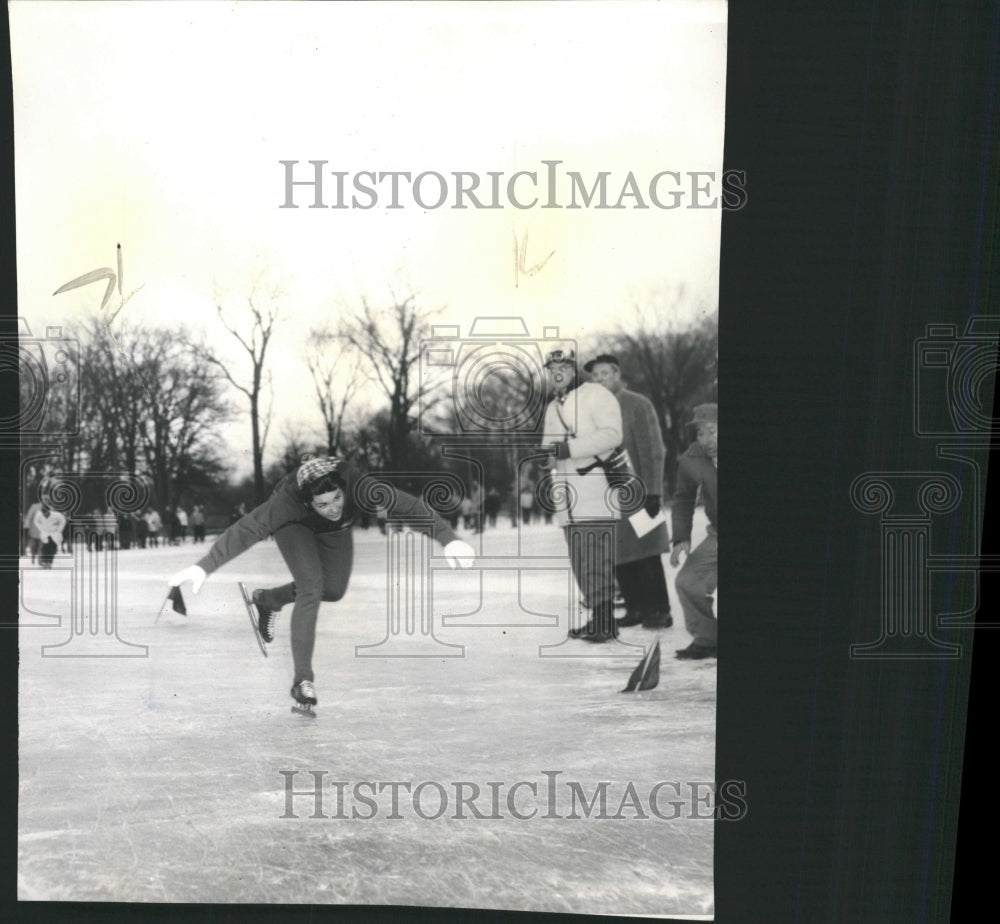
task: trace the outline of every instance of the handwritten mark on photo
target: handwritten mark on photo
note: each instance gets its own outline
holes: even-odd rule
[[[515,287],[518,287],[521,274],[530,277],[538,273],[547,263],[554,254],[554,249],[540,262],[528,268],[527,263],[528,234],[526,230],[519,246],[516,232],[514,236],[513,246],[514,252],[515,278]]]
[[[117,273],[109,267],[102,267],[84,274],[59,287],[52,295],[56,295],[100,281],[107,280],[107,285],[101,304],[102,311],[106,308],[116,286],[119,294],[119,304],[106,320],[105,325],[114,340],[114,336],[111,330],[111,325],[117,316],[128,302],[143,286],[139,286],[127,296],[123,295],[122,285],[123,281],[123,257],[121,244],[117,243],[116,250]]]

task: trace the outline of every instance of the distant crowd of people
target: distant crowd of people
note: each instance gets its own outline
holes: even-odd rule
[[[510,526],[527,525],[534,521],[552,523],[552,510],[544,509],[538,502],[535,489],[535,480],[527,478],[519,486],[516,481],[512,490],[505,495],[495,486],[490,486],[484,493],[482,487],[477,480],[473,480],[470,489],[461,502],[459,509],[449,518],[452,528],[457,528],[460,523],[465,530],[480,534],[486,527],[497,528],[499,515],[506,509],[510,519]]]
[[[205,541],[205,514],[202,505],[194,505],[190,513],[179,505],[168,509],[162,519],[156,509],[149,509],[141,515],[129,514],[120,515],[117,522],[119,542],[122,549],[156,547],[160,545],[181,545],[186,543],[190,535],[192,543],[201,543]]]
[[[167,509],[163,516],[153,507],[139,513],[115,513],[95,506],[86,517],[76,516],[77,525],[86,525],[82,532],[88,552],[108,549],[142,549],[185,544],[190,537],[192,543],[204,543],[206,536],[206,516],[203,505],[195,504],[189,512],[179,505]],[[22,520],[22,553],[43,568],[50,568],[56,553],[72,554],[75,522],[60,511],[52,509],[45,502],[36,502],[29,507]]]

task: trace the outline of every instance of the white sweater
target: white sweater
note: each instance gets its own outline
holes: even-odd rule
[[[58,511],[51,510],[47,515],[40,508],[36,513],[34,519],[34,525],[39,532],[42,543],[52,539],[58,544],[62,542],[62,534],[66,524],[65,516]]]

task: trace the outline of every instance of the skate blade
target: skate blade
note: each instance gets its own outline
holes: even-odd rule
[[[292,712],[304,715],[312,718],[316,718],[316,713],[313,706],[310,704],[299,704],[297,703],[290,708]]]
[[[240,581],[238,583],[244,602],[247,614],[249,618],[252,630],[262,653],[265,658],[268,656],[264,641],[257,625],[251,596],[244,583]]]

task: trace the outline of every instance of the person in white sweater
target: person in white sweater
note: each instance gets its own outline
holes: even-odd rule
[[[61,512],[51,509],[47,504],[42,503],[40,508],[35,514],[33,524],[38,531],[41,543],[39,557],[40,566],[44,569],[51,569],[54,557],[63,539],[63,531],[66,525],[66,518]]]
[[[618,636],[614,616],[614,572],[615,562],[614,533],[608,530],[620,516],[610,491],[608,477],[602,466],[622,443],[622,416],[617,398],[601,385],[581,381],[573,351],[554,350],[548,354],[545,365],[551,398],[545,413],[543,444],[550,454],[549,486],[541,493],[549,495],[549,499],[539,498],[544,506],[555,507],[556,522],[563,528],[569,551],[573,572],[583,597],[593,609],[592,620],[581,630],[571,630],[570,635],[592,642],[606,642]]]

